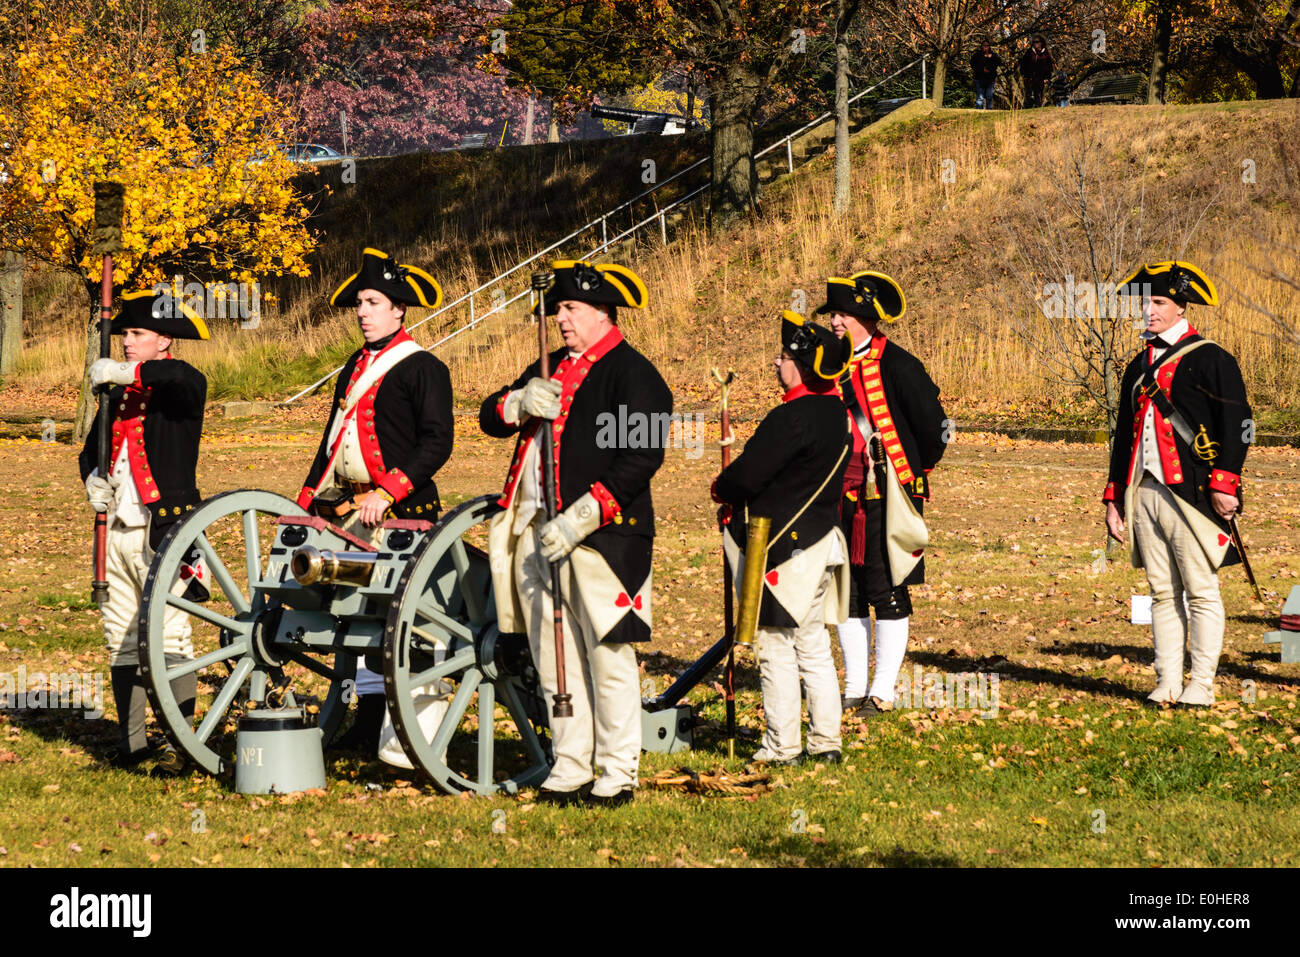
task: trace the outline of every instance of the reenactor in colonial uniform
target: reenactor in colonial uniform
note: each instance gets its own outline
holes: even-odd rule
[[[196,485],[196,467],[206,399],[207,380],[196,368],[170,354],[174,339],[209,339],[205,321],[187,305],[168,294],[145,290],[123,294],[121,311],[111,324],[110,334],[123,336],[125,361],[102,357],[90,369],[91,386],[113,385],[108,397],[112,415],[109,476],[98,475],[97,456],[99,422],[92,427],[78,461],[91,506],[98,512],[107,512],[106,567],[108,594],[101,611],[120,730],[119,750],[113,762],[122,767],[133,766],[149,754],[145,730],[146,693],[139,666],[138,629],[142,593],[154,553],[169,529],[202,500]],[[170,607],[164,617],[164,648],[168,664],[193,656],[190,625],[183,611]],[[202,564],[194,557],[184,564],[177,592],[191,600],[207,600]],[[171,689],[185,717],[193,716],[197,678],[192,674],[173,680]],[[171,774],[184,768],[180,756],[169,749],[161,757],[157,770]]]
[[[939,401],[939,391],[920,360],[886,337],[881,324],[896,322],[905,313],[906,301],[900,285],[880,272],[863,271],[846,278],[834,277],[827,280],[827,302],[816,311],[829,315],[830,326],[838,336],[850,338],[854,348],[849,367],[840,379],[840,390],[854,424],[854,448],[844,478],[841,512],[844,530],[849,541],[852,587],[849,618],[837,627],[845,664],[845,709],[856,708],[855,717],[868,717],[892,708],[895,682],[905,654],[911,610],[909,587],[924,582],[924,550],[929,536],[921,513],[930,493],[928,476],[945,451],[951,425]],[[875,673],[868,688],[868,647],[871,636],[870,608],[875,610]]]
[[[724,533],[724,549],[735,571],[734,580],[741,583],[748,517],[767,516],[772,526],[766,554],[753,559],[765,562],[755,641],[767,728],[754,761],[785,765],[801,760],[836,762],[840,759],[840,695],[826,622],[841,622],[848,611],[847,543],[840,527],[839,508],[843,476],[853,445],[852,429],[835,384],[846,368],[853,346],[794,312],[785,311],[781,326],[781,349],[774,363],[778,380],[785,392],[782,404],[765,416],[740,456],[713,481],[713,498],[734,510]],[[801,753],[800,680],[808,700],[809,726],[807,749]]]
[[[1206,707],[1215,701],[1213,682],[1222,646],[1224,617],[1217,568],[1240,561],[1229,524],[1241,507],[1241,472],[1252,428],[1251,413],[1242,376],[1235,359],[1220,346],[1198,335],[1185,316],[1188,304],[1218,305],[1217,291],[1207,276],[1191,263],[1169,261],[1143,265],[1121,285],[1121,292],[1144,296],[1145,345],[1124,371],[1105,496],[1108,533],[1122,543],[1126,526],[1132,531],[1132,566],[1145,567],[1151,592],[1156,685],[1148,701]],[[1183,681],[1184,644],[1192,659],[1189,681]]]
[[[362,537],[372,534],[387,517],[436,520],[441,506],[433,476],[450,456],[453,444],[452,390],[447,366],[413,340],[403,326],[407,306],[438,307],[442,291],[431,275],[412,265],[400,265],[380,250],[366,248],[360,269],[341,284],[330,298],[331,306],[355,309],[365,344],[346,362],[337,379],[329,421],[297,502],[302,507]],[[354,726],[334,746],[360,750],[374,757],[386,709],[382,676],[370,668],[359,666],[356,682],[358,713]]]
[[[560,569],[566,691],[571,695],[572,716],[551,719],[554,764],[538,795],[542,801],[564,804],[579,800],[616,805],[629,801],[638,782],[641,693],[633,644],[651,638],[651,561],[654,524],[650,480],[663,462],[673,396],[655,367],[626,341],[616,319],[618,307],[643,308],[648,297],[643,282],[630,270],[618,265],[556,261],[554,283],[544,297],[547,315],[554,314],[565,344],[549,355],[550,378],[540,377],[540,358],[509,384],[487,397],[480,410],[481,429],[492,437],[518,436],[501,504],[506,509],[491,521],[489,544],[500,631],[526,634],[545,695],[557,694],[550,564],[563,563]],[[546,521],[542,467],[554,468],[556,518]],[[549,422],[554,432],[554,462],[540,463],[540,432]]]

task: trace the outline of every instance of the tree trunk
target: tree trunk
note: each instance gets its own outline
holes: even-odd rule
[[[523,142],[524,145],[533,145],[533,130],[535,118],[536,99],[534,95],[530,95],[527,102],[526,113],[525,128]]]
[[[938,48],[933,59],[933,72],[931,97],[936,107],[942,107],[944,98],[947,63],[953,52],[952,47],[954,39],[956,20],[956,7],[958,0],[943,0],[939,14]]]
[[[548,143],[558,143],[560,139],[556,115],[555,100],[551,101],[548,125],[547,140]]]
[[[835,140],[834,197],[833,208],[836,215],[847,213],[851,203],[850,184],[849,107],[849,87],[848,76],[849,54],[847,39],[848,22],[856,10],[857,4],[848,5],[845,0],[838,0],[835,77]]]
[[[933,68],[932,77],[931,98],[936,107],[942,107],[945,88],[946,72],[946,60],[944,55],[940,53],[934,57],[932,62]]]
[[[1166,94],[1166,85],[1172,28],[1171,0],[1161,0],[1157,10],[1154,48],[1149,79],[1147,103],[1152,104],[1164,103]]]
[[[720,228],[740,216],[756,214],[757,210],[756,188],[757,180],[754,158],[754,123],[761,81],[754,69],[747,63],[738,60],[727,64],[710,87],[710,103],[712,114],[712,176],[708,220],[710,229]]]
[[[21,253],[4,250],[0,273],[0,375],[6,375],[12,372],[16,366],[22,347],[23,286],[25,260]]]
[[[90,306],[87,327],[87,341],[81,388],[74,428],[74,444],[83,443],[88,434],[96,414],[97,404],[89,383],[89,368],[100,356],[100,340],[99,317],[100,287],[98,283],[86,282]]]

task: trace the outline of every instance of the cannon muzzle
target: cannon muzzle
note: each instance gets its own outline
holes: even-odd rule
[[[309,545],[294,550],[291,560],[291,570],[294,578],[300,585],[327,584],[344,584],[364,586],[369,584],[378,558],[376,552],[339,552],[318,549]]]

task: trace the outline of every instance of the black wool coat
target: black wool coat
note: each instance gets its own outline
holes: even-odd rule
[[[1167,385],[1167,398],[1196,436],[1202,424],[1210,441],[1217,444],[1212,464],[1196,453],[1158,413],[1155,422],[1158,439],[1169,457],[1162,461],[1166,487],[1227,532],[1230,525],[1215,512],[1210,501],[1210,491],[1240,495],[1241,472],[1253,432],[1253,420],[1242,375],[1234,357],[1216,343],[1208,343],[1177,359]],[[1114,501],[1121,511],[1141,436],[1146,407],[1134,393],[1150,365],[1149,350],[1145,348],[1129,363],[1122,378],[1116,430],[1112,442],[1108,484],[1102,500]],[[1224,565],[1240,562],[1235,546],[1229,546]],[[1203,338],[1192,332],[1181,339],[1174,347]],[[1158,382],[1165,382],[1157,366]]]
[[[948,418],[939,399],[940,390],[930,377],[921,360],[891,340],[886,340],[880,359],[880,375],[886,402],[908,464],[914,473],[914,479],[904,486],[918,506],[929,497],[930,490],[927,475],[940,461],[952,436],[953,423]],[[870,413],[861,391],[861,361],[854,361],[850,371],[858,391],[862,413],[870,419]]]
[[[741,552],[746,549],[749,516],[766,516],[772,520],[765,570],[777,568],[790,559],[795,551],[818,544],[839,522],[843,476],[854,439],[844,407],[836,393],[816,394],[806,392],[770,411],[746,444],[742,454],[717,477],[715,495],[736,509],[726,531]],[[768,588],[764,588],[757,621],[763,626],[780,628],[798,625]],[[799,576],[813,592],[826,569],[809,567]]]
[[[652,541],[655,530],[651,480],[664,461],[673,401],[672,393],[653,364],[620,337],[590,365],[572,393],[567,388],[561,403],[566,412],[556,422],[556,472],[557,510],[562,510],[599,484],[618,506],[617,513],[582,541],[601,555],[631,595],[650,575]],[[518,486],[522,464],[530,443],[537,440],[539,420],[526,419],[522,426],[505,422],[500,415],[505,396],[540,374],[540,363],[534,361],[514,381],[486,397],[480,408],[480,427],[491,437],[518,435],[502,503],[508,505]],[[549,354],[549,368],[556,371],[569,352],[562,347]],[[632,641],[650,637],[638,634]]]
[[[150,545],[156,549],[171,525],[202,500],[196,485],[196,470],[206,397],[207,381],[204,375],[186,362],[172,357],[141,362],[137,369],[138,387],[115,386],[108,395],[115,423],[139,409],[139,401],[143,397],[143,408],[135,426],[143,440],[144,463],[137,458],[132,464],[132,476],[151,478],[153,483],[136,481],[142,503],[151,516]],[[98,466],[99,422],[96,418],[79,457],[80,473],[83,483]]]
[[[376,483],[396,499],[390,511],[394,517],[436,520],[441,505],[433,476],[451,456],[454,439],[451,378],[445,364],[425,350],[404,358],[385,374],[374,396],[373,419],[363,415],[358,420],[363,436],[371,420],[385,472]],[[327,426],[298,502],[304,507],[322,478],[330,457]],[[337,377],[332,409],[341,409],[355,367],[363,350],[355,352]],[[400,481],[405,476],[409,484]]]

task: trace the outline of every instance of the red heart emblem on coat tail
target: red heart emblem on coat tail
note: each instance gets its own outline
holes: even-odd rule
[[[912,557],[916,558],[920,558],[923,554],[923,549],[918,549],[912,553]]]
[[[640,611],[642,608],[642,596],[639,595],[635,597],[632,603],[635,610]]]
[[[615,600],[616,607],[623,608],[627,607],[633,603],[626,593],[621,591]]]
[[[1218,535],[1218,544],[1220,548],[1226,545],[1229,540],[1229,536],[1220,532]]]
[[[769,586],[775,586],[778,582],[779,577],[778,570],[774,569],[766,574],[764,577]]]

